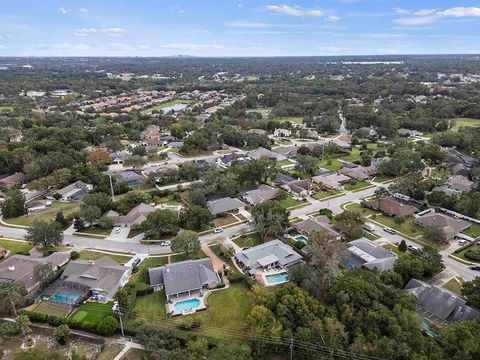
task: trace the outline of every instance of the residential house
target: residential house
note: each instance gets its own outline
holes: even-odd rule
[[[356,240],[354,240],[348,243],[347,253],[347,257],[341,261],[347,268],[354,268],[363,267],[369,269],[376,269],[381,272],[392,269],[397,259],[397,255],[391,251],[366,238],[363,237]]]
[[[170,149],[179,149],[183,147],[184,143],[183,141],[172,141],[167,144],[167,147]]]
[[[93,190],[93,185],[84,182],[80,180],[77,181],[57,191],[54,192],[62,197],[59,199],[62,201],[81,201],[85,195]]]
[[[287,268],[298,263],[302,260],[302,256],[292,249],[293,248],[279,240],[273,240],[268,242],[258,245],[242,251],[235,254],[235,259],[238,265],[247,273],[252,274],[257,270],[269,270],[278,267],[283,268]]]
[[[19,172],[16,173],[11,175],[6,175],[0,178],[0,189],[10,189],[16,186],[22,185],[25,180],[25,177],[23,173]]]
[[[194,260],[188,260],[169,264],[159,267],[149,269],[149,278],[150,284],[156,291],[164,289],[166,297],[168,301],[184,296],[198,295],[202,296],[205,290],[216,288],[221,282],[219,275],[214,269],[212,261],[208,258]]]
[[[449,240],[453,238],[461,232],[467,229],[471,224],[467,221],[449,216],[441,213],[435,212],[431,212],[424,215],[420,216],[416,218],[416,222],[421,226],[427,228],[431,227],[436,228],[442,231],[445,240]]]
[[[82,286],[96,296],[99,301],[106,302],[112,299],[117,291],[127,283],[132,271],[131,267],[120,265],[108,255],[96,260],[74,260],[69,263],[62,274],[61,278],[65,284],[74,284],[78,286]]]
[[[277,129],[275,129],[274,132],[273,136],[278,138],[285,137],[290,137],[292,133],[291,130],[279,128]]]
[[[315,218],[311,217],[299,222],[294,225],[295,230],[301,234],[306,236],[310,236],[313,232],[318,231],[327,231],[330,237],[336,239],[341,239],[341,234],[334,230],[327,216],[320,216]]]
[[[127,152],[123,151],[119,151],[112,154],[111,153],[112,160],[112,164],[120,165],[124,163],[125,159],[130,156],[132,155]]]
[[[48,200],[35,200],[27,203],[25,207],[26,207],[27,213],[30,214],[35,213],[35,212],[44,210],[48,207],[52,205],[52,201]]]
[[[444,161],[445,165],[450,169],[453,175],[459,175],[468,176],[470,169],[479,163],[479,160],[471,156],[464,154],[453,148],[446,149],[446,155]]]
[[[149,125],[146,129],[146,130],[141,132],[140,137],[141,140],[160,140],[161,135],[159,130],[158,126],[153,125]]]
[[[68,262],[70,258],[69,253],[62,253],[56,252],[44,257],[40,257],[28,256],[16,254],[8,258],[2,262],[0,262],[0,283],[5,282],[10,282],[23,283],[27,291],[30,293],[37,289],[40,286],[42,279],[36,276],[38,268],[46,264],[49,266],[52,271],[56,271]]]
[[[453,175],[449,177],[448,181],[448,185],[452,188],[460,192],[469,192],[474,188],[475,184],[476,183],[470,180],[465,176],[463,175]]]
[[[278,173],[275,177],[274,181],[275,183],[280,185],[284,185],[295,180],[296,179],[291,176],[283,173]]]
[[[178,165],[174,164],[166,163],[162,163],[164,164],[148,164],[144,166],[142,170],[142,175],[147,176],[152,173],[155,173],[160,176],[165,173],[172,171],[177,171],[180,169]]]
[[[259,148],[251,151],[247,152],[247,156],[254,160],[265,159],[276,161],[279,161],[286,160],[286,157],[280,154],[267,149],[262,147]]]
[[[150,205],[141,203],[129,211],[127,215],[122,215],[117,212],[113,210],[108,211],[105,216],[113,221],[116,225],[131,226],[135,225],[139,225],[144,222],[149,214],[157,210],[156,208]]]
[[[249,132],[248,133],[260,135],[266,135],[267,132],[265,130],[261,129],[251,129],[247,131]]]
[[[378,169],[376,167],[372,166],[364,167],[366,166],[362,166],[358,165],[360,166],[344,166],[340,171],[340,173],[349,177],[357,181],[366,181],[378,173]]]
[[[311,180],[306,179],[304,180],[294,180],[282,185],[282,188],[286,190],[294,196],[294,197],[299,198],[304,198],[311,195],[313,186],[313,184]]]
[[[244,200],[253,205],[255,205],[267,200],[273,200],[279,196],[279,190],[265,184],[261,184],[256,188],[251,190],[243,191],[242,194]]]
[[[298,151],[298,147],[293,145],[291,146],[281,146],[274,148],[273,147],[273,151],[277,153],[286,157],[287,158],[291,158],[296,156]]]
[[[114,174],[114,177],[121,181],[125,183],[129,186],[133,188],[136,188],[140,186],[145,183],[146,183],[146,178],[143,176],[133,171],[129,170],[123,170],[125,171],[118,172]]]
[[[395,217],[398,216],[412,216],[417,210],[415,206],[405,204],[391,197],[386,196],[380,198],[371,200],[366,202],[367,206],[377,211],[379,211],[389,216]]]
[[[237,198],[225,197],[219,199],[211,200],[207,202],[207,207],[214,216],[224,214],[230,212],[235,212],[247,205]]]
[[[230,167],[234,161],[236,161],[241,164],[248,162],[250,159],[245,156],[245,155],[234,153],[230,153],[232,154],[227,154],[222,156],[217,159],[217,163],[220,167],[225,168]]]
[[[330,174],[315,176],[310,179],[315,183],[320,184],[321,184],[326,187],[337,190],[342,190],[344,184],[352,181],[351,178],[345,175],[341,174],[335,174]]]
[[[414,295],[417,299],[417,312],[425,319],[433,323],[452,323],[460,321],[466,321],[476,319],[480,314],[480,312],[476,309],[467,305],[465,300],[459,296],[439,286],[431,285],[416,279],[412,278],[407,284],[404,289],[407,293]]]
[[[397,130],[398,135],[402,137],[410,137],[411,135],[411,130],[405,128],[401,128]]]

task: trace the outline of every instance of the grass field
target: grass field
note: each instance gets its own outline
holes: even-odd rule
[[[92,227],[82,229],[79,232],[88,234],[97,235],[107,236],[111,234],[112,228],[106,229],[102,229],[96,226],[92,226]]]
[[[289,122],[297,124],[299,124],[303,123],[303,117],[279,117],[274,119],[277,120],[281,122]]]
[[[465,252],[469,250],[480,249],[480,245],[477,244],[462,250],[457,253],[453,253],[454,256],[471,263],[480,263],[480,261],[473,260],[465,257]]]
[[[11,251],[12,255],[13,254],[21,252],[27,252],[32,248],[31,244],[27,242],[15,241],[0,239],[0,246],[6,249]]]
[[[332,160],[324,160],[319,163],[320,167],[327,169],[333,172],[335,172],[339,170],[343,167],[343,164],[339,161],[335,159],[330,159]]]
[[[78,321],[83,321],[93,323],[97,323],[101,321],[104,317],[114,314],[112,309],[113,303],[109,302],[105,304],[97,303],[87,303],[82,305],[73,313],[72,318]]]
[[[463,232],[465,234],[474,238],[480,236],[480,224],[472,223],[468,229]]]
[[[320,200],[332,196],[334,196],[342,194],[342,193],[343,192],[332,189],[328,189],[324,190],[320,190],[316,192],[315,193],[313,196],[315,199]]]
[[[227,216],[215,218],[213,222],[215,227],[221,227],[234,223],[238,221],[232,214],[228,214]]]
[[[44,302],[40,302],[33,310],[33,311],[42,313],[47,314],[55,315],[56,316],[63,317],[67,314],[69,310],[69,306],[65,304]]]
[[[224,329],[228,331],[242,332],[245,331],[245,322],[250,306],[249,298],[251,297],[251,293],[247,286],[243,284],[232,284],[228,289],[212,292],[207,299],[208,308],[204,311],[200,311],[191,315],[178,317],[176,320],[179,324],[199,319],[202,325],[217,329]],[[200,328],[201,333],[207,336],[211,336],[219,337],[218,331],[212,333],[207,329]],[[223,334],[222,338],[228,338],[228,334]]]
[[[159,291],[148,295],[142,296],[137,296],[135,304],[135,309],[136,313],[149,318],[152,318],[152,322],[155,323],[154,318],[165,318],[166,314],[166,299],[164,291]]]
[[[385,244],[383,247],[395,253],[400,256],[400,255],[404,254],[398,249],[398,247],[393,244]]]
[[[266,108],[259,108],[247,109],[246,112],[247,114],[256,112],[261,114],[263,118],[268,118],[269,115],[272,109],[273,108],[269,108],[265,107]]]
[[[456,118],[452,120],[454,123],[454,128],[469,127],[480,127],[480,121],[479,119],[467,118]]]
[[[79,259],[86,260],[96,260],[105,256],[107,256],[118,262],[119,264],[123,264],[129,261],[132,257],[133,256],[123,255],[116,255],[108,254],[100,252],[84,250],[83,250],[79,253],[80,255]]]
[[[138,265],[139,271],[131,276],[128,283],[137,283],[141,282],[149,284],[148,269],[151,268],[162,266],[168,263],[168,257],[166,256],[164,257],[150,257],[145,259]]]
[[[444,288],[448,290],[461,296],[462,295],[461,290],[463,282],[463,279],[461,278],[453,278],[443,285]]]
[[[345,190],[350,191],[357,191],[365,188],[371,186],[371,184],[365,181],[355,181],[357,182],[348,183],[344,185]]]
[[[204,258],[206,257],[205,253],[201,250],[197,251],[199,252],[189,255],[191,256],[187,256],[184,254],[171,255],[171,263],[182,261],[189,259],[199,259]]]
[[[262,243],[262,239],[260,233],[256,232],[250,234],[242,236],[238,238],[233,240],[234,243],[241,248],[248,247],[252,247],[258,245]]]
[[[7,105],[4,105],[0,106],[0,113],[10,112],[14,111],[14,107],[12,106]]]
[[[294,165],[295,163],[287,159],[285,160],[277,161],[276,164],[277,165],[281,167],[281,166]]]
[[[388,217],[384,215],[376,215],[374,219],[372,219],[386,226],[394,229],[407,235],[411,237],[416,237],[424,234],[424,233],[421,227],[414,223],[414,218],[408,218],[401,224],[396,223],[393,218]]]
[[[194,100],[174,100],[166,102],[141,110],[143,111],[140,112],[144,115],[149,115],[153,113],[155,111],[160,110],[167,107],[179,104],[187,104],[185,105],[191,104],[197,102]]]
[[[230,266],[230,271],[238,273],[238,271],[236,267],[234,265],[231,259],[227,258],[221,254],[221,245],[219,244],[214,244],[216,245],[211,245],[210,248],[219,258]]]
[[[79,204],[72,202],[54,202],[51,206],[44,210],[34,213],[30,215],[25,215],[15,218],[5,219],[5,222],[15,225],[28,226],[32,225],[36,220],[53,221],[56,215],[59,211],[62,211],[65,217],[70,214],[75,212],[79,210]]]
[[[290,195],[288,195],[285,199],[279,200],[279,203],[287,209],[298,205],[302,203],[301,202],[297,200],[296,200]]]

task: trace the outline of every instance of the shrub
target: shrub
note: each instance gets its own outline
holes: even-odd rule
[[[134,274],[138,272],[139,271],[139,267],[138,266],[134,266],[133,268],[132,266],[132,273]]]
[[[117,320],[112,316],[106,316],[106,317],[102,319],[100,323],[98,324],[96,329],[99,334],[106,336],[110,336],[114,334],[118,329],[119,328],[119,324]]]
[[[75,251],[72,251],[70,254],[70,258],[71,260],[75,260],[79,258],[80,256],[79,252]]]
[[[405,218],[404,216],[395,216],[397,217],[393,217],[395,218],[393,219],[395,223],[400,225],[400,224],[404,223],[406,219]]]
[[[70,330],[68,326],[69,325],[61,325],[57,327],[56,327],[53,332],[54,338],[60,345],[64,345],[69,341],[70,335]]]
[[[244,281],[246,281],[247,276],[243,274],[239,273],[233,273],[229,275],[228,278],[231,284],[236,283],[240,283]]]

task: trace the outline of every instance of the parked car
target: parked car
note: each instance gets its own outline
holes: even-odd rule
[[[160,246],[169,246],[171,245],[171,241],[162,241],[160,244]]]
[[[223,232],[223,228],[219,227],[220,228],[215,228],[213,231],[214,234],[217,234]]]
[[[467,245],[469,242],[466,240],[459,240],[458,244],[461,246]]]
[[[396,231],[393,229],[388,227],[384,227],[383,230],[388,233],[390,234],[394,234],[392,235],[396,234]]]
[[[141,260],[140,258],[136,258],[132,263],[132,267],[134,267],[138,265],[141,261]]]
[[[116,227],[118,228],[115,228],[115,234],[119,234],[121,232],[121,228],[120,227]]]
[[[376,228],[374,224],[370,223],[365,223],[364,225],[364,229],[366,229],[366,230],[371,232],[375,231]]]
[[[410,244],[410,245],[407,246],[408,249],[412,251],[416,251],[420,249],[416,246]]]
[[[480,265],[473,265],[469,266],[469,269],[472,270],[480,271]]]

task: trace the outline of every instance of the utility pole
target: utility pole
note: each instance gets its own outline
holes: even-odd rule
[[[125,339],[124,330],[123,326],[122,315],[119,303],[118,301],[114,301],[113,309],[115,313],[119,316],[120,326],[121,328],[122,338]]]
[[[290,341],[290,360],[293,360],[293,338],[291,338]]]
[[[111,174],[108,174],[109,178],[110,186],[111,189],[112,201],[115,202],[115,198],[114,194],[113,183]]]

